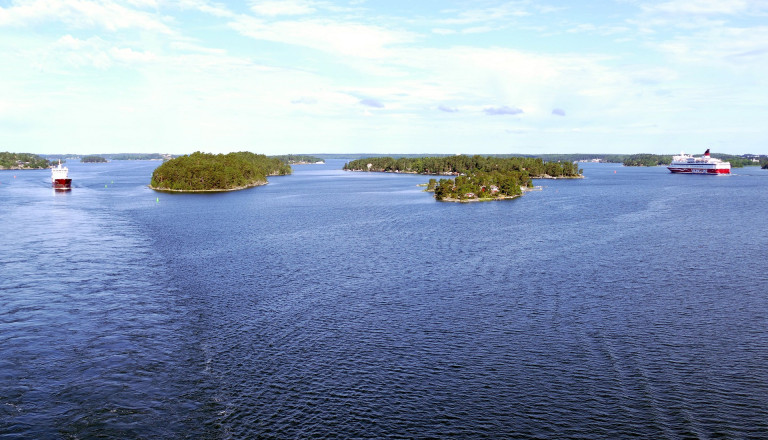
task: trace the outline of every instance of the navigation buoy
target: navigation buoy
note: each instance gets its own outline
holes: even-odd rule
[[[159,197],[156,198],[156,203],[159,203]]]

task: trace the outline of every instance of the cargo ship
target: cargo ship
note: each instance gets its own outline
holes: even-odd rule
[[[57,190],[65,191],[71,189],[71,180],[68,176],[68,168],[62,166],[60,159],[57,167],[53,167],[51,177],[53,189]]]
[[[729,175],[731,166],[730,163],[714,158],[710,157],[710,151],[708,148],[702,157],[696,157],[682,153],[678,156],[673,156],[673,160],[668,168],[672,173],[695,174],[722,175]]]

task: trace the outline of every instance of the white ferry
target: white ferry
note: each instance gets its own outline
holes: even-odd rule
[[[62,190],[66,191],[71,189],[71,180],[68,176],[68,168],[62,166],[60,159],[58,166],[51,169],[52,173],[51,177],[52,185],[55,190]]]
[[[682,153],[677,156],[673,156],[673,160],[668,168],[673,173],[696,174],[723,175],[730,174],[731,163],[710,157],[710,151],[708,148],[702,157],[696,157]]]

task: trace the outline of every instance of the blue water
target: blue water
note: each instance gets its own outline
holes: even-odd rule
[[[0,439],[161,438],[331,438],[716,439],[768,438],[768,231],[768,172],[751,166],[726,177],[671,175],[663,168],[629,168],[608,164],[584,164],[586,179],[535,181],[544,188],[512,201],[466,204],[439,203],[415,185],[428,180],[422,176],[340,172],[342,161],[294,167],[294,175],[269,179],[271,184],[229,194],[158,194],[145,187],[157,162],[68,163],[74,187],[70,193],[55,193],[49,186],[49,170],[0,172]]]

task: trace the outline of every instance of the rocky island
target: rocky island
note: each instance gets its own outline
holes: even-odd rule
[[[81,160],[82,163],[108,163],[107,159],[101,156],[95,155],[88,155],[82,157]]]
[[[522,195],[524,191],[534,189],[532,178],[582,178],[581,170],[573,162],[545,162],[539,158],[519,157],[493,157],[457,155],[458,156],[407,158],[380,157],[359,159],[345,164],[344,170],[353,171],[401,173],[454,176],[453,178],[430,179],[426,191],[433,191],[435,198],[439,201],[463,202],[510,199]]]
[[[160,191],[189,192],[213,192],[232,191],[267,184],[267,176],[274,176],[291,174],[291,167],[278,159],[256,154],[249,152],[240,152],[225,154],[212,154],[196,152],[190,155],[181,156],[167,161],[155,169],[151,179],[150,188]]]

